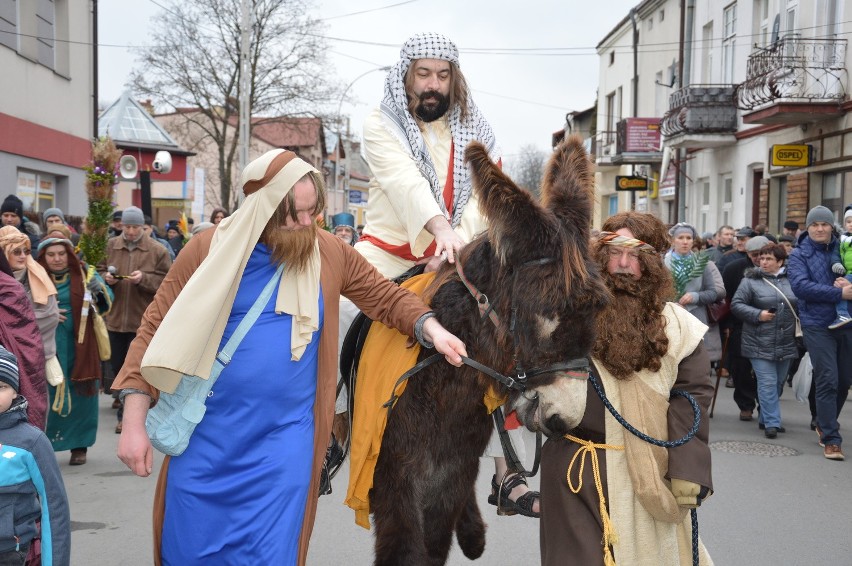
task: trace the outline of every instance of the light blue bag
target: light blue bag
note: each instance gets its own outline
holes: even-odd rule
[[[154,448],[167,455],[178,456],[184,452],[197,425],[203,418],[206,411],[205,402],[221,372],[227,366],[240,343],[253,325],[268,302],[273,292],[278,286],[284,266],[280,265],[251,308],[222,349],[217,355],[208,379],[203,379],[197,376],[184,375],[173,393],[161,392],[157,404],[148,411],[145,424],[148,435]]]

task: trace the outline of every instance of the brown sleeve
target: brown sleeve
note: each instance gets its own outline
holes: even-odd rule
[[[382,276],[375,268],[350,246],[341,243],[344,265],[344,282],[340,293],[348,298],[371,319],[380,321],[387,326],[392,327],[409,336],[414,336],[414,324],[421,316],[430,310],[419,297]]]
[[[141,375],[140,368],[142,358],[153,336],[162,320],[176,298],[208,253],[214,230],[206,230],[193,237],[183,249],[161,283],[153,300],[146,309],[135,338],[131,344],[124,364],[114,384],[113,389],[133,388],[148,392],[154,399],[158,399],[159,393],[157,389],[148,384]]]
[[[701,411],[701,417],[699,429],[694,438],[681,447],[669,449],[669,462],[668,477],[687,480],[712,489],[711,458],[709,446],[709,420],[708,413],[714,390],[710,377],[710,364],[708,355],[702,341],[691,355],[683,359],[678,366],[678,375],[673,388],[687,391],[697,402]],[[669,439],[674,440],[682,437],[691,429],[693,422],[693,409],[684,397],[675,397],[671,400],[668,412],[668,421]]]

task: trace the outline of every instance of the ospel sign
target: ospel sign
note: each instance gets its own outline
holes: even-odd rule
[[[771,148],[771,165],[779,167],[806,167],[812,163],[812,145],[773,145]]]
[[[645,191],[649,189],[648,178],[636,176],[616,176],[616,191]]]

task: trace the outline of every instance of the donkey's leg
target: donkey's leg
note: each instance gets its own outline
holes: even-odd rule
[[[485,538],[486,526],[482,518],[476,499],[476,494],[475,489],[471,489],[460,516],[456,524],[456,533],[459,546],[466,557],[472,560],[479,558],[485,550]]]
[[[387,427],[374,478],[374,487],[370,492],[370,503],[375,525],[375,566],[424,566],[428,564],[423,537],[424,524],[419,494],[424,492],[423,477],[429,473],[430,460],[421,444],[415,441],[406,442],[400,431],[405,428],[396,418],[396,428]],[[409,448],[405,451],[398,450],[402,444]]]

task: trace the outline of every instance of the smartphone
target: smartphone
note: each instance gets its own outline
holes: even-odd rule
[[[775,307],[774,307],[767,309],[767,311],[768,313],[775,314],[777,310]]]

